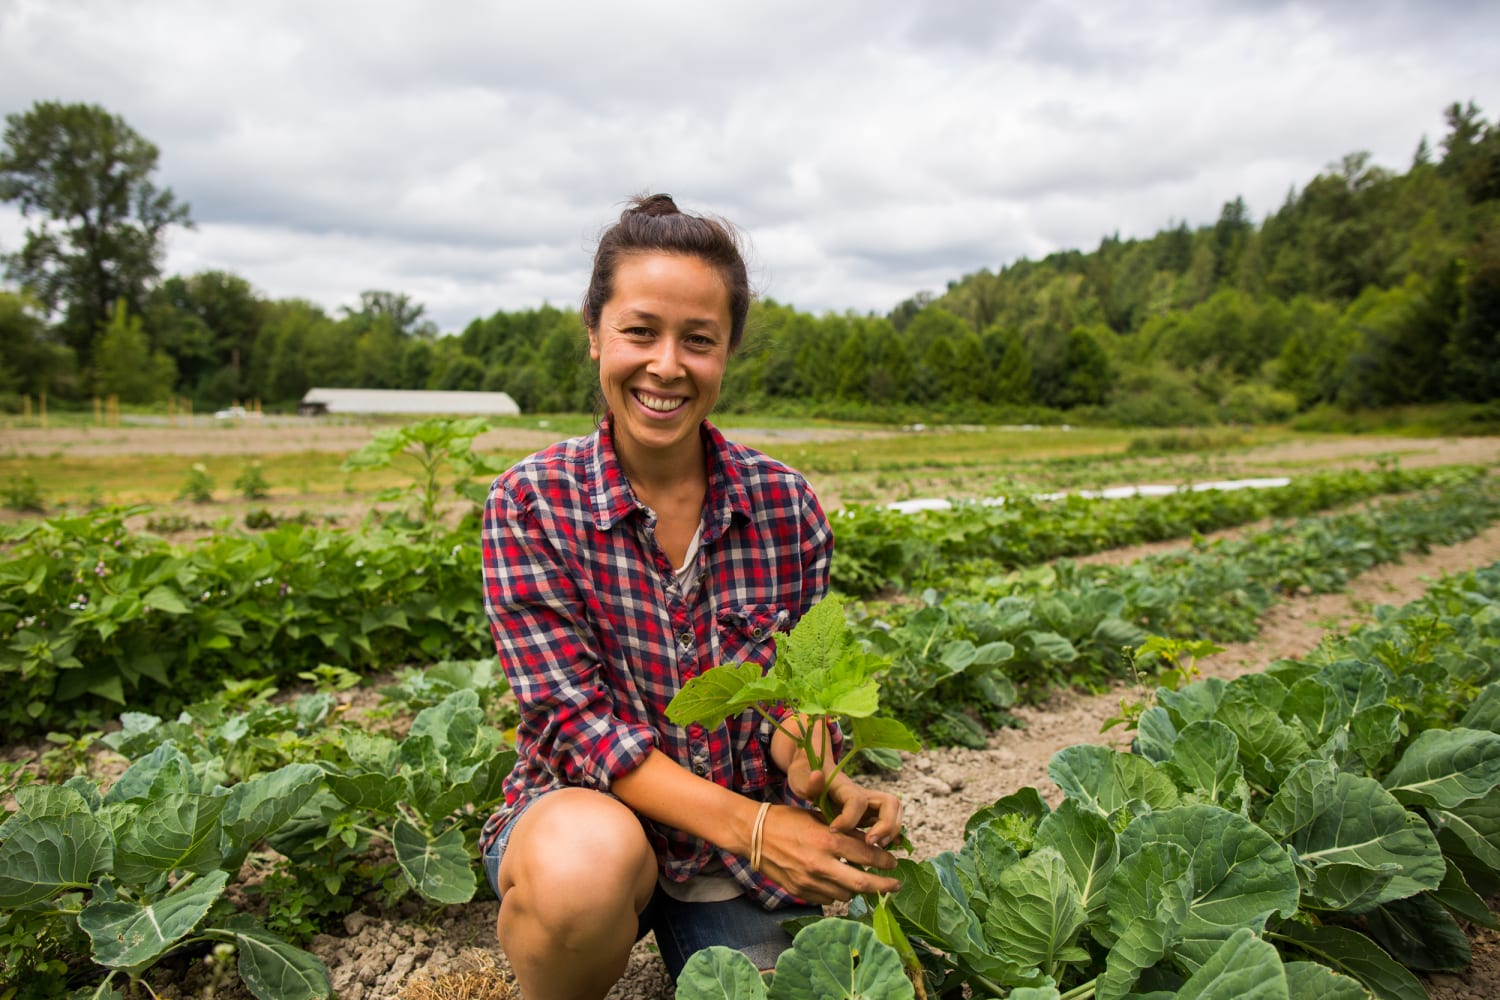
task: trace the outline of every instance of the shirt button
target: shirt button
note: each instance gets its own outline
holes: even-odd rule
[[[689,631],[684,631],[679,635],[678,640],[681,646],[688,648],[692,646],[695,637],[693,632]]]
[[[706,777],[709,772],[708,762],[700,760],[693,764],[693,769],[696,774],[701,777]]]
[[[752,629],[751,634],[752,638],[758,640],[763,639],[766,633],[764,627],[757,626]]]

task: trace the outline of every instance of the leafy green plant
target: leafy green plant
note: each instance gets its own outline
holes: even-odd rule
[[[319,761],[326,774],[327,792],[308,802],[300,815],[272,838],[273,846],[294,861],[323,866],[325,879],[337,877],[337,867],[351,853],[362,854],[373,839],[386,842],[393,850],[405,884],[433,904],[466,903],[477,890],[472,855],[479,826],[503,798],[503,783],[516,757],[500,733],[485,724],[477,693],[461,689],[417,715],[405,740],[345,728]]]
[[[81,931],[102,977],[93,995],[114,997],[113,982],[144,983],[154,966],[173,951],[223,942],[238,949],[240,977],[260,1000],[330,997],[327,970],[318,959],[257,926],[247,915],[234,913],[225,898],[225,887],[252,847],[291,817],[322,783],[322,771],[313,764],[292,764],[226,789],[199,772],[175,745],[166,743],[133,763],[102,797],[89,781],[77,777],[62,785],[32,785],[18,791],[19,810],[0,827],[0,934],[18,923],[55,922],[63,935]]]
[[[246,500],[257,500],[265,498],[269,493],[269,484],[265,478],[259,461],[255,460],[244,467],[233,484],[233,488]]]
[[[778,658],[772,668],[763,674],[759,663],[721,664],[688,681],[667,706],[667,717],[678,726],[697,723],[713,729],[732,716],[752,708],[798,743],[814,771],[824,769],[826,748],[818,738],[818,723],[850,719],[846,754],[827,772],[829,785],[862,750],[919,750],[921,744],[899,720],[879,717],[879,674],[890,666],[888,659],[862,650],[847,625],[841,600],[829,595],[810,609],[790,632],[774,635]],[[789,725],[771,709],[779,703],[789,716],[801,713],[809,725]],[[837,815],[824,792],[818,804],[827,818]]]
[[[1195,662],[1200,658],[1222,652],[1224,648],[1206,640],[1184,640],[1150,635],[1140,646],[1130,651],[1131,668],[1138,688],[1144,688],[1146,675],[1142,665],[1161,664],[1154,675],[1155,686],[1176,692],[1202,675]],[[1147,692],[1134,699],[1122,698],[1120,715],[1109,717],[1101,728],[1102,733],[1120,724],[1128,731],[1137,730],[1141,714],[1154,703],[1154,694]]]
[[[193,463],[178,493],[178,500],[188,500],[195,503],[204,504],[212,502],[215,482],[203,463]]]
[[[417,521],[432,528],[437,521],[445,476],[452,476],[451,491],[477,504],[484,502],[485,486],[475,483],[476,477],[496,474],[500,469],[472,450],[472,441],[489,427],[484,418],[453,419],[433,417],[397,428],[378,431],[373,440],[343,463],[346,470],[366,470],[387,468],[400,458],[417,466],[416,478],[411,486],[383,492],[378,499],[392,500],[409,495],[417,500]]]

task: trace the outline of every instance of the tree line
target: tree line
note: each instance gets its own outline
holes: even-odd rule
[[[1096,250],[1062,252],[964,276],[939,293],[919,293],[885,314],[812,314],[768,299],[755,304],[745,347],[726,375],[725,406],[878,418],[930,413],[952,417],[1068,413],[1143,424],[1276,420],[1324,403],[1353,408],[1500,398],[1500,133],[1471,102],[1446,109],[1447,131],[1434,151],[1423,138],[1404,174],[1374,166],[1366,153],[1351,154],[1315,177],[1257,225],[1238,196],[1207,226],[1171,225],[1147,239],[1103,238]],[[153,182],[159,151],[118,117],[97,106],[43,102],[8,117],[0,161],[0,199],[19,205],[28,225],[22,246],[2,254],[11,291],[0,291],[0,408],[16,408],[22,393],[73,401],[110,393],[138,405],[186,395],[201,409],[253,397],[272,407],[294,404],[312,386],[503,390],[531,412],[588,409],[596,385],[576,310],[545,306],[478,317],[456,334],[443,334],[405,293],[372,289],[335,315],[306,300],[267,298],[238,275],[223,271],[162,276],[163,244],[172,227],[192,225],[189,206]]]

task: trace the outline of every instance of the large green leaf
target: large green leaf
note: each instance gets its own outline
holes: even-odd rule
[[[1097,988],[1098,1000],[1118,1000],[1132,990],[1141,972],[1162,960],[1179,940],[1181,927],[1188,914],[1192,891],[1189,856],[1183,849],[1173,844],[1153,843],[1120,862],[1109,881],[1105,896],[1109,921],[1094,928],[1094,937],[1110,948]]]
[[[95,901],[84,907],[78,917],[79,926],[90,938],[95,962],[113,968],[138,966],[156,959],[175,942],[192,931],[223,892],[228,876],[226,872],[216,871],[148,905],[120,900]]]
[[[1212,717],[1228,726],[1238,739],[1241,759],[1247,778],[1261,787],[1275,788],[1294,767],[1311,755],[1311,747],[1298,726],[1282,721],[1277,714],[1277,707],[1285,700],[1286,689],[1272,678],[1253,674],[1238,678],[1228,686]]]
[[[1087,961],[1087,952],[1077,945],[1077,937],[1087,918],[1080,893],[1061,854],[1055,848],[1043,847],[1001,872],[997,893],[992,893],[984,921],[985,935],[993,950],[1022,967],[1038,967],[1054,977],[1061,963]]]
[[[1178,732],[1168,711],[1160,705],[1153,705],[1145,710],[1139,718],[1136,739],[1136,745],[1140,754],[1153,762],[1160,763],[1168,758],[1178,736]]]
[[[1034,848],[1049,847],[1057,850],[1063,858],[1078,889],[1083,906],[1091,915],[1104,905],[1105,891],[1118,860],[1117,835],[1106,819],[1072,799],[1066,799],[1057,809],[1043,818],[1036,831]]]
[[[697,723],[713,729],[729,717],[737,715],[758,701],[761,693],[758,689],[762,680],[761,665],[753,663],[723,664],[712,668],[687,682],[671,700],[666,710],[667,718],[679,727]]]
[[[373,811],[379,813],[390,813],[408,794],[407,780],[398,775],[368,772],[355,774],[329,773],[325,776],[328,789],[343,802],[357,809]]]
[[[1240,928],[1224,941],[1189,978],[1177,993],[1177,1000],[1291,1000],[1280,957],[1274,946],[1255,935],[1249,928]]]
[[[5,838],[0,845],[0,907],[16,908],[47,899],[62,890],[90,888],[96,874],[110,870],[113,863],[113,843],[108,831],[100,821],[87,812],[70,812],[60,815],[20,816],[9,821],[4,828]]]
[[[1395,961],[1366,936],[1347,928],[1331,925],[1305,925],[1288,920],[1275,931],[1273,938],[1287,942],[1326,965],[1357,980],[1380,1000],[1429,1000],[1428,993],[1411,972]]]
[[[1449,831],[1460,839],[1477,860],[1482,862],[1494,872],[1500,873],[1500,795],[1493,794],[1462,803],[1451,809],[1432,809],[1427,811],[1428,818],[1437,829]]]
[[[1419,895],[1390,902],[1365,915],[1365,931],[1403,966],[1419,971],[1462,971],[1469,966],[1472,956],[1469,940],[1452,915],[1427,892]]]
[[[1281,710],[1282,717],[1296,722],[1302,729],[1304,735],[1312,745],[1322,744],[1336,730],[1346,725],[1352,714],[1351,709],[1331,686],[1320,678],[1305,678],[1292,684]]]
[[[145,885],[157,878],[179,870],[201,875],[217,869],[222,861],[220,817],[226,799],[221,796],[203,796],[184,792],[161,796],[144,804],[118,833],[116,839],[114,874],[124,882]]]
[[[919,752],[922,748],[920,741],[904,724],[894,719],[874,717],[852,719],[850,731],[854,746],[858,749],[889,749]]]
[[[1500,783],[1500,735],[1490,731],[1469,729],[1437,730],[1429,729],[1418,735],[1386,777],[1384,784],[1402,803],[1450,809],[1464,802],[1484,796]]]
[[[1135,755],[1119,753],[1107,747],[1081,744],[1067,747],[1054,754],[1049,763],[1048,774],[1069,798],[1106,816],[1132,800],[1143,800],[1153,809],[1167,809],[1179,804],[1179,795],[1171,780],[1148,761]]]
[[[432,902],[449,905],[470,901],[476,889],[475,874],[465,843],[463,830],[455,827],[430,840],[419,829],[402,819],[394,826],[393,837],[398,863],[410,882],[422,896]]]
[[[686,962],[677,980],[675,994],[678,1000],[766,1000],[767,992],[761,976],[754,964],[743,952],[723,946],[712,946],[695,952]]]
[[[440,704],[421,710],[414,720],[408,737],[427,736],[432,738],[434,747],[450,769],[465,761],[474,751],[479,731],[484,719],[483,711],[480,707],[478,693],[472,689],[465,688],[451,693]]]
[[[1468,883],[1459,865],[1449,857],[1445,848],[1445,859],[1447,863],[1447,871],[1441,886],[1433,892],[1433,897],[1446,909],[1455,916],[1474,924],[1492,929],[1500,929],[1500,924],[1483,899]]]
[[[174,742],[169,739],[134,762],[109,789],[103,800],[106,805],[137,800],[147,800],[162,794],[196,790],[191,764]]]
[[[1359,981],[1318,962],[1299,961],[1288,962],[1283,965],[1289,996],[1294,1000],[1302,998],[1316,998],[1320,1000],[1368,1000],[1370,994]]]
[[[1122,859],[1152,843],[1172,843],[1186,850],[1191,860],[1193,902],[1182,930],[1183,940],[1176,953],[1189,968],[1202,964],[1236,930],[1244,926],[1259,931],[1275,913],[1292,914],[1298,906],[1300,890],[1294,864],[1286,852],[1269,835],[1246,818],[1213,805],[1196,805],[1145,814],[1131,822],[1119,839]]]
[[[1500,733],[1500,682],[1492,682],[1484,687],[1470,704],[1459,725],[1466,728]]]
[[[325,1000],[333,995],[327,967],[319,958],[263,930],[246,927],[236,927],[232,929],[239,951],[238,970],[244,983],[259,1000]]]
[[[916,995],[895,950],[879,941],[871,927],[851,920],[825,919],[808,926],[798,933],[791,947],[778,958],[770,992],[770,1000],[910,1000]]]
[[[1239,742],[1230,728],[1216,721],[1205,720],[1192,723],[1183,729],[1171,747],[1170,757],[1160,766],[1181,792],[1191,795],[1193,801],[1216,804],[1232,811],[1243,812],[1248,806],[1249,792],[1239,759]]]
[[[1288,844],[1306,873],[1304,888],[1316,908],[1361,912],[1383,903],[1439,887],[1447,870],[1435,836],[1423,820],[1407,810],[1373,779],[1334,770],[1326,761],[1308,761],[1289,776],[1266,811],[1261,826]],[[1346,866],[1337,879],[1320,879],[1320,870],[1328,866]],[[1357,869],[1369,873],[1363,886]]]
[[[261,773],[231,788],[225,800],[220,822],[223,836],[222,845],[226,868],[237,869],[245,854],[260,841],[286,824],[317,791],[324,778],[322,769],[315,764],[288,764],[274,771]]]

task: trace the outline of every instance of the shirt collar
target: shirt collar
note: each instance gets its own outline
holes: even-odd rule
[[[730,446],[719,430],[705,419],[699,427],[707,457],[709,482],[706,509],[710,512],[702,540],[706,545],[721,536],[736,513],[748,518],[753,510],[740,465],[729,456]],[[594,448],[589,465],[591,476],[589,485],[595,526],[601,530],[609,530],[632,512],[647,510],[635,495],[620,466],[614,449],[610,416],[605,415],[594,438]]]

